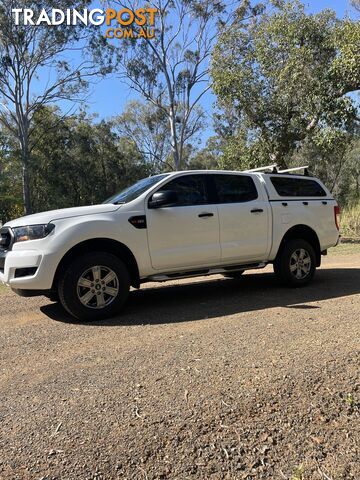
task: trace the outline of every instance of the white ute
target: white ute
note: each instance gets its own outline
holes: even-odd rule
[[[306,173],[301,175],[279,170],[273,166],[243,172],[221,171],[185,171],[162,174],[144,179],[99,205],[50,211],[27,216],[9,222],[1,229],[0,250],[0,279],[21,296],[45,295],[54,300],[58,300],[70,314],[80,320],[90,320],[114,316],[124,304],[131,286],[139,288],[141,283],[221,273],[230,277],[237,277],[245,270],[263,267],[272,262],[276,275],[288,286],[300,287],[309,283],[328,248],[336,245],[339,240],[339,207],[327,188],[319,180]]]

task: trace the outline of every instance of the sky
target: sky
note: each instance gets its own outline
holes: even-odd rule
[[[92,87],[88,100],[87,108],[89,112],[98,114],[99,118],[105,118],[120,114],[128,101],[137,98],[137,94],[130,89],[114,76],[101,80],[98,84]],[[305,3],[309,12],[316,13],[324,9],[329,8],[335,10],[339,18],[345,17],[346,13],[351,11],[350,2],[346,0],[312,0]],[[210,117],[215,97],[210,93],[203,97],[202,106]]]
[[[109,118],[113,116],[121,114],[125,107],[127,102],[134,99],[139,98],[138,94],[118,79],[115,74],[102,80],[91,86],[87,96],[85,107],[90,114],[96,114],[98,120]],[[308,12],[315,13],[327,8],[335,10],[339,18],[349,15],[353,16],[353,11],[351,8],[349,0],[308,0],[305,5]],[[208,126],[202,137],[202,144],[204,144],[209,136],[213,133],[212,129],[211,120],[215,98],[213,94],[210,92],[203,96],[201,104],[209,119]],[[94,8],[99,8],[99,0],[94,0],[93,5]],[[64,111],[68,111],[68,105],[60,105]],[[40,77],[40,83],[46,80]]]

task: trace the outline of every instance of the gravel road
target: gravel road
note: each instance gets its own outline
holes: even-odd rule
[[[327,257],[313,284],[305,289],[284,289],[278,285],[270,269],[247,273],[239,280],[212,277],[161,284],[149,284],[139,291],[132,292],[127,307],[121,316],[105,322],[82,324],[72,322],[57,305],[44,298],[23,299],[3,290],[0,299],[0,478],[5,480],[96,479],[266,479],[319,480],[360,479],[360,374],[360,253]]]

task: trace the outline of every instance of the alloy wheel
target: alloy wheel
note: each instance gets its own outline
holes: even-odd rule
[[[97,309],[102,309],[110,305],[116,298],[119,292],[119,281],[115,272],[111,269],[109,267],[96,265],[83,272],[79,278],[77,284],[77,296],[81,303],[88,308]]]
[[[296,279],[301,280],[308,276],[311,270],[311,258],[309,252],[302,248],[294,251],[290,258],[290,272]]]

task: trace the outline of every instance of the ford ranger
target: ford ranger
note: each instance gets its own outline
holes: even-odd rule
[[[336,245],[339,240],[339,207],[328,189],[317,179],[309,175],[280,170],[273,166],[241,172],[233,171],[184,171],[160,174],[141,180],[99,205],[62,209],[26,216],[9,222],[1,228],[0,247],[0,280],[22,296],[43,295],[60,302],[71,315],[80,320],[90,320],[110,317],[116,314],[125,302],[131,286],[138,289],[142,283],[215,274],[236,277],[246,270],[260,268],[271,263],[277,276],[289,287],[300,287],[309,283],[328,248]]]

